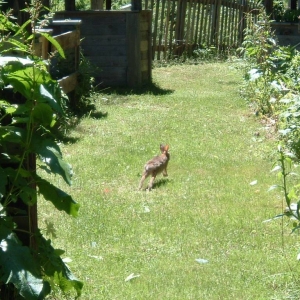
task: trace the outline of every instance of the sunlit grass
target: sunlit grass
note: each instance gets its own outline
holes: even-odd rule
[[[272,153],[274,141],[265,138],[265,130],[239,97],[238,88],[241,78],[240,72],[227,63],[191,66],[176,66],[152,70],[156,87],[146,92],[113,92],[99,95],[97,106],[100,111],[107,112],[107,117],[99,118],[86,117],[70,135],[77,142],[61,145],[65,159],[72,164],[75,172],[73,185],[70,189],[53,177],[54,182],[62,185],[81,205],[79,218],[74,219],[53,211],[50,205],[41,201],[39,213],[40,226],[45,228],[44,221],[55,223],[58,238],[53,240],[55,246],[66,250],[65,256],[72,258],[70,267],[85,284],[82,299],[272,299],[288,299],[290,288],[298,275],[296,257],[299,246],[297,235],[289,235],[291,229],[284,227],[284,248],[282,241],[282,230],[280,221],[261,223],[281,212],[281,200],[277,192],[267,193],[268,188],[277,181],[276,176],[270,173],[275,157]],[[169,178],[158,177],[152,192],[137,191],[144,163],[158,153],[160,143],[169,143],[171,158],[168,170]],[[132,273],[140,276],[128,281],[124,280]],[[195,259],[206,259],[209,263],[201,264]],[[257,184],[249,185],[256,180]]]

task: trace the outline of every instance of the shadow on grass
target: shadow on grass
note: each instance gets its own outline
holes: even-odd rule
[[[221,80],[217,82],[219,83],[217,84],[231,86],[235,86],[239,85],[239,81],[226,81]]]
[[[164,89],[158,86],[157,84],[153,83],[149,83],[138,88],[122,87],[114,87],[106,88],[98,92],[102,94],[107,95],[114,94],[126,96],[127,95],[137,95],[150,94],[155,96],[158,95],[166,95],[171,94],[175,91],[174,90],[168,89]]]
[[[87,115],[89,118],[98,119],[96,120],[100,119],[105,118],[109,115],[108,114],[107,112],[104,113],[100,111],[95,111],[97,110],[93,111],[92,111],[88,114]]]
[[[80,119],[84,117],[90,117],[95,119],[99,119],[107,117],[107,112],[105,112],[97,111],[96,106],[94,103],[81,103],[81,105],[76,107],[77,108],[73,108],[72,111],[75,117]]]
[[[155,189],[168,184],[170,181],[168,178],[162,178],[154,182],[153,187],[153,189]]]
[[[73,144],[77,143],[80,139],[81,138],[69,137],[65,135],[62,135],[59,139],[59,141],[65,144]]]

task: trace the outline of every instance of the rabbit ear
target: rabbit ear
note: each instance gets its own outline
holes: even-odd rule
[[[167,152],[169,148],[169,145],[165,145],[161,144],[160,147],[162,153],[165,152]]]
[[[162,153],[165,152],[167,152],[169,148],[169,145],[160,144],[160,149]]]

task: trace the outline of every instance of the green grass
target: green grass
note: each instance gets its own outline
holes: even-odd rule
[[[296,258],[299,245],[298,237],[290,234],[290,226],[283,228],[284,246],[282,240],[282,227],[280,221],[262,223],[282,211],[281,197],[277,192],[267,193],[268,188],[277,181],[275,174],[270,173],[275,157],[272,151],[275,145],[274,140],[265,138],[266,131],[239,96],[238,89],[241,79],[241,72],[226,63],[181,66],[153,69],[153,77],[157,87],[145,92],[113,92],[99,95],[97,106],[100,112],[107,112],[107,116],[102,118],[86,117],[69,135],[73,143],[61,145],[65,159],[72,164],[75,172],[73,185],[70,189],[54,177],[53,182],[69,192],[81,205],[80,216],[75,219],[54,211],[48,203],[42,202],[39,207],[40,226],[46,230],[45,221],[54,223],[58,238],[53,240],[55,247],[65,249],[65,256],[73,259],[69,266],[85,284],[82,299],[182,299],[291,299],[296,288],[298,272]],[[159,146],[162,142],[170,144],[170,160],[167,179],[159,177],[151,192],[137,190],[144,163],[159,152]],[[141,276],[126,282],[125,278],[132,273]],[[198,258],[209,260],[206,264],[197,263]],[[250,185],[256,179],[258,184]]]

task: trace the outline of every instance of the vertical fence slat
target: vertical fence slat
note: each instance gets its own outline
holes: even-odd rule
[[[223,4],[223,0],[221,0],[220,3],[221,8],[220,9],[220,21],[219,38],[219,50],[222,49],[223,49],[223,39],[224,31],[223,33],[224,29],[224,20],[223,22],[224,14],[225,6]]]
[[[233,34],[234,22],[234,4],[231,0],[230,3],[229,8],[229,24],[228,22],[229,26],[229,44],[233,45],[233,36],[234,32]]]
[[[196,46],[198,43],[198,37],[197,39],[199,30],[200,16],[200,9],[201,5],[199,1],[196,1],[195,4],[197,7],[196,21],[195,30],[194,39],[193,39]],[[195,11],[196,13],[196,9],[195,7]]]
[[[176,15],[175,11],[176,7],[176,1],[174,0],[169,0],[172,1],[171,18],[170,16],[171,21],[170,32],[169,42],[168,49],[168,55],[170,59],[173,55],[174,41],[175,38],[174,35],[176,28]]]
[[[205,21],[203,21],[207,18],[204,18],[205,14],[205,7],[206,9],[205,3],[208,1],[206,0],[202,0],[200,1],[201,5],[201,19],[199,31],[199,37],[198,41],[199,41],[198,43],[200,47],[202,47],[204,42],[204,33]]]
[[[224,27],[223,30],[223,39],[222,41],[223,45],[226,45],[228,40],[228,6],[226,4],[227,1],[225,0],[223,0],[223,18],[222,23]]]
[[[152,55],[154,60],[155,56],[155,54],[157,51],[159,56],[160,52],[160,49],[157,49],[157,30],[158,26],[159,8],[159,0],[156,1],[155,12],[154,24],[153,37],[153,48]],[[152,1],[154,0],[150,0]]]
[[[213,41],[214,45],[218,48],[219,48],[219,35],[220,19],[221,1],[222,0],[215,0],[214,9],[214,22],[213,31],[214,29],[213,36],[214,40]]]
[[[178,3],[177,11],[176,26],[175,36],[176,40],[177,43],[182,44],[184,37],[184,31],[186,14],[187,2],[186,0],[179,0]]]
[[[168,44],[170,32],[170,14],[170,7],[171,5],[170,0],[167,0],[167,7],[165,21],[165,26],[164,43],[163,47],[164,51],[164,59],[166,59],[166,56],[168,48]]]
[[[215,46],[219,50],[223,50],[238,46],[242,43],[244,30],[246,23],[244,16],[245,12],[255,9],[256,5],[252,2],[248,4],[246,0],[143,0],[144,7],[153,10],[152,38],[153,59],[170,58],[173,54],[180,55],[184,50],[188,50],[190,54],[196,45],[199,47],[208,47]]]
[[[194,35],[195,31],[196,12],[196,7],[197,5],[196,0],[192,0],[192,23],[191,27],[190,42],[192,48],[191,49],[192,52],[195,44],[196,44]]]
[[[144,5],[144,10],[148,10],[149,8],[149,1],[147,0],[145,0]]]
[[[188,51],[189,46],[190,42],[191,32],[191,22],[192,4],[192,0],[189,0],[188,3],[188,12],[187,17],[186,28],[184,36],[184,50],[187,51]]]
[[[159,24],[159,28],[158,43],[159,51],[157,57],[158,61],[160,58],[161,51],[163,51],[163,55],[164,55],[163,42],[162,44],[163,30],[164,22],[165,8],[165,4],[166,0],[162,0],[161,2]]]

